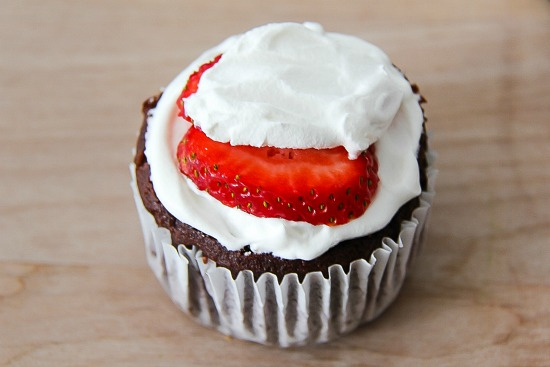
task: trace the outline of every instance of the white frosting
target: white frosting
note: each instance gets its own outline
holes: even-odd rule
[[[285,23],[257,27],[237,38],[215,66],[203,74],[198,91],[185,100],[185,111],[210,138],[235,145],[272,146],[283,148],[330,148],[340,146],[345,147],[351,158],[355,158],[370,145],[379,139],[395,117],[409,84],[393,66],[387,56],[377,47],[354,37],[324,32],[320,25]]]
[[[324,33],[319,26],[284,23],[264,26],[240,36],[233,37],[203,54],[168,85],[148,121],[145,153],[151,169],[151,180],[158,198],[169,212],[180,220],[214,237],[229,250],[238,250],[249,245],[252,252],[271,253],[282,258],[310,260],[320,255],[339,242],[371,233],[384,227],[403,203],[420,194],[419,175],[416,157],[423,119],[418,96],[412,92],[410,85],[392,65],[387,56],[374,46],[356,38],[332,33]],[[234,114],[247,117],[230,125],[229,132],[223,131],[225,118],[217,125],[209,114],[203,114],[190,107],[191,97],[185,104],[186,110],[210,137],[227,136],[227,141],[253,145],[274,144],[270,137],[273,133],[279,140],[288,135],[291,144],[281,143],[280,147],[322,148],[337,145],[344,145],[352,157],[370,145],[370,140],[374,138],[379,166],[378,175],[380,180],[377,192],[371,204],[363,215],[345,224],[337,226],[315,225],[275,218],[259,218],[235,208],[227,207],[196,187],[192,182],[179,172],[176,156],[177,145],[190,125],[177,116],[176,102],[190,74],[203,64],[223,52],[220,62],[203,74],[197,95],[208,85],[208,95],[213,96],[215,102],[201,101],[224,117]],[[283,81],[280,88],[272,90],[273,96],[258,92],[261,101],[250,100],[234,108],[228,106],[242,102],[233,99],[233,91],[243,89],[239,95],[252,97],[256,94],[245,89],[251,88],[260,92],[267,80],[262,74],[279,73],[284,57],[260,59],[261,65],[240,65],[231,59],[238,56],[240,46],[247,50],[260,42],[262,51],[271,54],[282,49],[294,66],[288,70],[308,71],[302,81],[293,84],[307,88],[301,91],[288,91]],[[349,100],[331,93],[343,75],[347,82],[342,84],[354,84],[350,74],[370,87],[354,86],[354,91],[362,91]],[[300,54],[324,55],[330,58],[324,63],[307,63],[304,55],[292,56],[292,49],[300,50]],[[251,120],[252,112],[246,112],[249,107],[265,117],[276,116],[273,120]],[[231,80],[230,92],[223,92],[223,82],[214,81],[224,75]],[[295,78],[302,79],[299,74],[290,73],[287,84],[292,84]],[[284,116],[293,116],[291,124],[287,125],[280,119]],[[230,66],[219,74],[213,72],[224,64]],[[346,100],[341,104],[331,105],[331,98]],[[320,81],[307,82],[316,75],[323,75]],[[335,109],[348,116],[341,118],[334,115]],[[358,111],[363,111],[363,122],[368,128],[361,125]],[[322,40],[333,51],[323,51]],[[305,118],[309,112],[315,118],[314,123]],[[310,39],[314,39],[315,47],[309,51]],[[253,78],[249,73],[248,67],[254,67]],[[330,73],[326,73],[326,65],[335,70]],[[356,107],[353,101],[361,101],[362,107]],[[380,78],[384,73],[391,81]],[[364,106],[375,106],[374,112]],[[303,109],[298,102],[305,99]],[[281,99],[286,103],[278,103],[279,92]],[[238,78],[246,82],[239,86]],[[326,115],[339,119],[321,118]],[[292,46],[281,46],[288,41]],[[392,114],[390,121],[384,121]],[[300,66],[303,61],[307,67]]]

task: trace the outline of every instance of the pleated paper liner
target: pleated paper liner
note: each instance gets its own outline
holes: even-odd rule
[[[435,169],[428,167],[428,190],[421,194],[419,207],[415,209],[410,220],[403,221],[397,243],[389,238],[385,238],[369,259],[356,260],[346,269],[339,265],[330,266],[328,279],[324,278],[321,272],[310,272],[300,282],[296,274],[286,274],[280,283],[273,273],[263,273],[256,282],[251,271],[241,271],[234,280],[229,269],[217,266],[211,259],[204,262],[201,251],[194,246],[188,247],[181,245],[176,248],[172,245],[169,231],[165,228],[158,227],[153,217],[144,207],[135,182],[135,166],[131,165],[134,195],[144,235],[148,263],[169,296],[180,309],[204,325],[215,328],[224,334],[250,341],[284,347],[327,342],[352,331],[362,324],[375,318],[387,308],[396,297],[404,281],[408,268],[423,244],[425,228],[434,194]],[[433,161],[432,154],[428,162]]]

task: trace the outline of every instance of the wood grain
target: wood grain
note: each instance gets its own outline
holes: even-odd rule
[[[0,290],[0,366],[93,366],[97,365],[184,366],[456,366],[550,366],[550,38],[550,2],[541,0],[404,2],[340,1],[215,2],[191,1],[111,1],[83,2],[6,0],[0,12]],[[379,319],[345,338],[321,347],[280,350],[230,339],[201,327],[175,310],[146,265],[140,230],[131,197],[127,166],[140,122],[140,102],[163,86],[202,51],[228,36],[270,21],[320,21],[328,30],[354,34],[380,45],[420,88],[428,100],[426,108],[440,172],[427,244],[395,304]]]

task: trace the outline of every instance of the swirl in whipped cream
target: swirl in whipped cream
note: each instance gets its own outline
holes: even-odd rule
[[[268,253],[284,258],[310,260],[320,255],[336,244],[346,239],[363,236],[383,228],[403,204],[420,193],[419,175],[416,157],[423,119],[418,96],[384,53],[373,45],[354,37],[324,32],[318,24],[283,23],[263,26],[238,36],[232,37],[202,55],[186,69],[167,87],[148,121],[145,153],[151,169],[151,180],[157,196],[168,211],[178,219],[214,237],[229,250],[239,250],[248,245],[253,252]],[[375,143],[379,167],[378,174],[380,181],[378,191],[370,206],[362,216],[340,226],[315,225],[275,218],[259,218],[235,208],[227,207],[196,187],[192,182],[179,172],[176,156],[177,144],[190,125],[177,116],[176,101],[190,74],[200,66],[222,52],[221,61],[202,75],[199,91],[185,101],[186,111],[209,137],[219,141],[257,146],[269,145],[284,148],[325,148],[343,145],[352,159],[371,144]]]

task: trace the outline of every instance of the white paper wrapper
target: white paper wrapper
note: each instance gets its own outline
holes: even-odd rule
[[[135,166],[131,165],[132,185],[145,241],[148,263],[169,296],[179,308],[203,324],[214,328],[227,335],[246,340],[285,347],[291,346],[326,342],[354,330],[361,324],[377,317],[396,297],[403,283],[408,268],[424,241],[423,235],[434,194],[433,188],[436,172],[432,167],[428,169],[428,191],[421,194],[420,206],[414,210],[411,220],[403,221],[398,242],[385,237],[379,249],[375,250],[369,260],[357,260],[352,263],[348,272],[339,265],[329,267],[329,279],[324,278],[321,272],[308,273],[300,283],[296,274],[286,274],[280,284],[275,274],[263,273],[256,282],[251,271],[241,271],[234,280],[229,269],[218,267],[212,259],[204,262],[201,251],[195,247],[188,248],[180,244],[177,249],[172,245],[169,231],[165,228],[158,227],[152,215],[145,209],[135,183]]]

